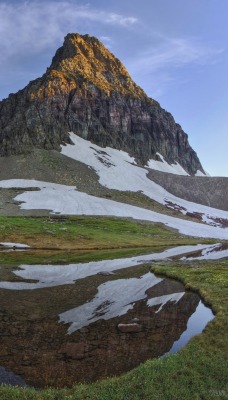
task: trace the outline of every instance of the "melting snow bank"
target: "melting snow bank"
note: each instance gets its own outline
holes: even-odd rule
[[[209,255],[209,250],[214,248],[214,245],[207,245],[197,244],[199,245],[185,246],[180,246],[166,250],[160,253],[156,253],[126,258],[110,260],[105,260],[86,263],[82,263],[65,265],[21,265],[19,270],[14,270],[13,273],[17,276],[23,279],[33,280],[38,281],[34,283],[26,282],[18,282],[0,281],[0,288],[12,290],[31,290],[70,284],[74,284],[77,280],[92,276],[102,272],[114,272],[118,270],[140,265],[158,260],[162,260],[180,255],[184,255],[188,253],[194,253],[206,250],[207,248]],[[198,255],[192,259],[197,259],[199,255]]]
[[[68,186],[57,184],[32,180],[17,180],[12,180],[0,181],[0,188],[27,188],[36,187],[41,190],[35,191],[27,191],[15,197],[15,200],[23,202],[20,206],[21,209],[31,210],[36,209],[50,210],[54,213],[66,215],[96,215],[107,216],[128,217],[139,220],[145,220],[158,223],[162,223],[171,228],[177,229],[180,233],[196,237],[212,238],[228,240],[228,229],[198,223],[169,216],[152,211],[107,199],[99,198],[76,190],[74,186]]]
[[[109,188],[124,191],[130,191],[135,192],[140,191],[150,198],[170,208],[175,209],[184,214],[197,214],[205,223],[220,227],[223,219],[228,223],[228,212],[212,208],[185,200],[172,195],[163,188],[146,177],[148,172],[145,168],[141,168],[136,165],[134,158],[130,157],[126,152],[107,147],[102,148],[88,141],[81,138],[73,133],[70,133],[70,137],[74,145],[68,144],[62,147],[61,151],[64,155],[88,165],[96,171],[99,177],[100,184]],[[148,165],[154,167],[156,162],[151,161]],[[176,171],[180,169],[177,164],[174,166]]]
[[[203,173],[201,172],[203,171],[197,170],[197,173],[196,171],[195,176],[203,176],[201,177],[207,176],[211,176],[207,173],[205,174]]]
[[[0,242],[0,246],[14,248],[22,248],[20,249],[26,248],[30,248],[30,246],[25,244],[18,243],[6,242]]]
[[[189,175],[183,168],[179,163],[171,164],[171,165],[166,162],[164,158],[161,154],[157,152],[156,155],[162,160],[160,161],[154,160],[152,159],[147,162],[147,166],[146,164],[145,167],[163,172],[179,175]],[[200,171],[201,173],[203,177],[205,175]]]

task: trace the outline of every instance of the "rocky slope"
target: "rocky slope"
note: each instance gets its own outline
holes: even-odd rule
[[[157,152],[161,154],[169,164],[177,162],[190,174],[195,174],[197,170],[204,172],[197,155],[188,143],[188,137],[174,120],[171,114],[162,109],[156,101],[148,98],[141,88],[135,84],[120,61],[112,54],[94,37],[88,35],[68,34],[62,47],[58,49],[50,67],[42,77],[31,82],[24,89],[0,102],[0,156],[24,153],[32,148],[54,149],[59,150],[61,144],[70,142],[68,132],[72,131],[78,135],[102,146],[108,146],[127,151],[130,155],[135,156],[138,163],[143,165],[150,159],[159,159]]]
[[[176,196],[195,203],[203,204],[210,207],[216,208],[221,210],[228,211],[228,178],[226,177],[191,176],[186,177],[186,176],[175,175],[153,170],[150,170],[147,177],[164,188],[170,193],[174,194]]]

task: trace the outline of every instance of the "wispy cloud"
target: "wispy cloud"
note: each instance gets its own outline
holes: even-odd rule
[[[146,70],[154,71],[163,69],[167,67],[172,68],[181,67],[186,64],[197,64],[204,65],[210,62],[214,62],[215,58],[224,51],[223,49],[206,45],[200,43],[195,39],[166,39],[165,42],[158,46],[157,48],[149,49],[138,57],[138,60],[132,63],[133,68],[137,69],[141,69],[142,66],[144,66]]]
[[[88,28],[90,23],[97,23],[103,25],[108,25],[125,28],[129,28],[137,22],[137,18],[100,10],[91,7],[90,5],[82,6],[76,5],[72,0],[52,1],[25,1],[23,2],[19,1],[15,4],[4,2],[0,2],[0,52],[1,56],[0,63],[6,61],[8,57],[18,55],[20,52],[32,54],[41,52],[61,40],[66,33],[80,31]]]
[[[107,36],[100,36],[99,38],[102,43],[108,48],[111,49],[111,48],[113,44],[113,39],[111,37]]]
[[[224,51],[224,49],[214,46],[202,43],[195,38],[179,38],[173,39],[160,37],[159,44],[154,48],[150,48],[139,54],[138,53],[136,58],[129,61],[129,69],[137,81],[141,81],[136,78],[143,74],[144,78],[147,77],[147,81],[154,80],[154,76],[156,78],[156,82],[151,85],[158,96],[162,94],[166,87],[175,82],[175,73],[177,69],[194,66],[201,66],[215,63]]]

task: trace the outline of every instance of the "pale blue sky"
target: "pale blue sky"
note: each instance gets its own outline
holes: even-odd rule
[[[32,1],[11,0],[0,2],[0,99],[7,97],[9,93],[22,89],[29,81],[42,75],[48,67],[57,48],[61,46],[64,36],[70,32],[88,33],[98,37],[124,64],[137,84],[141,86],[149,96],[159,101],[162,107],[173,114],[175,119],[189,136],[190,143],[198,155],[206,171],[212,175],[228,176],[228,81],[227,77],[228,65],[228,0],[93,0],[89,2],[81,0],[43,0]]]

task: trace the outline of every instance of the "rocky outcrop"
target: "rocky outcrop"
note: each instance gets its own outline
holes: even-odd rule
[[[188,137],[183,131],[180,125],[176,124],[171,114],[162,109],[156,101],[149,98],[140,87],[135,84],[120,61],[112,54],[95,38],[88,35],[68,34],[62,47],[58,49],[50,67],[42,77],[31,82],[24,89],[0,102],[0,156],[24,153],[31,148],[59,149],[61,144],[69,142],[69,131],[102,146],[109,146],[127,151],[130,155],[134,156],[139,164],[144,165],[151,158],[156,159],[158,153],[162,154],[166,161],[170,163],[178,162],[189,174],[194,174],[198,170],[203,171],[200,161],[188,142]]]

